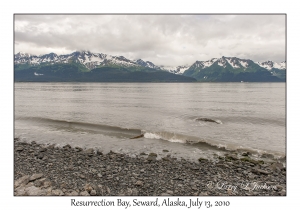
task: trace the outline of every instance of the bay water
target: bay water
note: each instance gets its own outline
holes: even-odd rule
[[[264,154],[270,154],[276,158],[285,157],[286,145],[286,83],[14,83],[14,127],[15,137],[28,142],[34,141],[44,144],[55,144],[59,146],[67,145],[98,149],[105,153],[111,151],[125,153],[131,156],[152,152],[157,153],[159,157],[169,155],[178,158],[183,158],[196,161],[199,157],[210,158],[230,152],[249,152],[254,156],[260,157]]]

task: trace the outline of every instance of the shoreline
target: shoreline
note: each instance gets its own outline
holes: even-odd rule
[[[141,154],[133,157],[123,154],[112,152],[104,154],[91,148],[85,150],[79,147],[73,148],[69,145],[58,147],[42,144],[21,142],[18,138],[14,138],[14,196],[30,195],[47,196],[56,196],[60,195],[71,196],[87,196],[91,195],[100,196],[228,196],[286,196],[286,168],[281,162],[266,162],[251,159],[247,154],[240,159],[232,153],[224,157],[218,157],[217,162],[201,158],[196,162],[173,158],[169,155],[157,160],[157,153]]]

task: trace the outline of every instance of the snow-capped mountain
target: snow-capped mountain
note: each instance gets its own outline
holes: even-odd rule
[[[248,59],[241,59],[234,57],[224,57],[224,56],[220,58],[214,58],[210,60],[204,61],[196,61],[191,67],[200,69],[204,69],[209,67],[213,65],[213,64],[217,64],[217,65],[222,67],[225,68],[229,66],[233,68],[233,69],[242,68],[247,68],[252,61]]]
[[[280,64],[273,62],[263,62],[261,63],[255,62],[249,59],[242,59],[234,57],[224,57],[219,58],[214,58],[210,60],[204,61],[197,61],[188,68],[183,74],[185,76],[189,76],[195,78],[199,81],[255,81],[268,81],[285,80],[285,62],[281,62]]]
[[[242,59],[234,57],[224,57],[224,56],[220,58],[214,58],[210,60],[204,61],[196,61],[191,67],[200,69],[204,69],[209,67],[216,63],[216,64],[225,68],[228,66],[230,66],[234,69],[245,68],[245,69],[249,67],[249,65],[253,63],[253,62],[253,61],[249,59]],[[286,68],[286,62],[284,61],[280,63],[278,63],[271,61],[268,61],[264,62],[254,62],[254,63],[258,64],[259,66],[268,70],[270,70],[274,68],[276,69],[285,70]]]
[[[39,56],[26,53],[20,52],[15,55],[15,64],[27,64],[35,66],[36,65],[45,64],[64,63],[68,63],[73,62],[83,64],[87,68],[91,70],[98,67],[107,66],[112,66],[133,67],[142,67],[168,71],[172,73],[179,74],[183,74],[185,70],[189,69],[189,66],[179,66],[175,67],[165,66],[158,66],[149,61],[145,61],[141,59],[133,60],[128,59],[123,56],[114,56],[101,53],[92,53],[88,51],[77,51],[70,54],[62,55],[58,55],[54,53],[51,53]]]
[[[139,60],[134,61],[141,66],[155,69],[160,69],[160,67],[153,64],[152,62],[148,61],[144,61],[141,59],[137,59]]]
[[[144,61],[140,59],[136,60],[136,61],[128,59],[123,56],[115,56],[99,53],[92,53],[88,51],[78,51],[65,55],[59,55],[52,53],[38,56],[25,53],[17,53],[14,58],[15,65],[14,68],[14,78],[15,82],[97,82],[195,82],[196,79],[175,74],[165,71],[161,71],[161,69],[149,61]]]
[[[225,72],[236,75],[240,73],[251,73],[259,71],[267,70],[271,76],[275,76],[281,79],[285,79],[286,66],[286,62],[277,63],[272,61],[259,62],[255,62],[249,59],[242,59],[234,57],[227,57],[215,58],[205,61],[197,61],[191,65],[171,66],[158,66],[150,61],[145,61],[141,59],[133,60],[128,59],[123,56],[116,56],[100,53],[93,53],[89,51],[77,51],[70,54],[63,55],[59,55],[52,53],[38,56],[20,52],[15,55],[15,64],[26,64],[25,69],[29,66],[35,66],[43,64],[49,65],[53,64],[70,63],[75,63],[83,65],[86,70],[90,70],[101,67],[108,67],[138,69],[148,68],[156,70],[163,70],[171,73],[195,78],[200,81],[204,80],[209,82],[209,78],[215,77],[222,74]]]
[[[86,68],[91,69],[95,68],[99,66],[112,65],[116,65],[128,67],[129,66],[140,66],[137,63],[122,56],[113,56],[101,53],[92,53],[88,51],[77,51],[70,54],[64,55],[58,55],[54,53],[51,53],[39,56],[27,54],[28,53],[17,53],[15,56],[15,64],[22,64],[39,65],[45,63],[53,64],[56,63],[66,63],[73,62],[83,64]]]
[[[256,62],[258,65],[268,70],[274,69],[273,68],[282,70],[286,69],[286,63],[285,61],[278,63],[271,61],[267,61],[263,62]]]

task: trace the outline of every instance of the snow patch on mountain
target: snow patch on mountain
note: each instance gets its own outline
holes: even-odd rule
[[[247,61],[241,60],[240,63],[244,68],[247,68],[249,64],[248,63]]]
[[[240,62],[237,60],[239,59],[233,58],[225,58],[226,61],[234,68],[240,68],[240,64],[239,66]]]
[[[203,66],[204,68],[209,67],[218,60],[217,58],[213,58],[213,59],[206,61],[202,61]]]
[[[177,74],[182,74],[191,66],[179,66],[178,65],[177,70],[179,70],[179,73]]]
[[[220,66],[226,67],[226,62],[225,57],[223,57],[217,60],[218,63],[216,63]]]
[[[152,62],[148,61],[144,61],[141,59],[136,60],[134,61],[141,66],[149,68],[158,69],[160,69],[160,67],[153,64]]]
[[[172,73],[181,75],[182,74],[188,69],[191,67],[187,65],[182,65],[184,66],[160,66],[160,69],[163,70],[168,71]]]

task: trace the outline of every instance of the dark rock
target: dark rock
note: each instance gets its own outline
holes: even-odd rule
[[[75,151],[78,152],[82,151],[83,149],[79,147],[75,147]]]
[[[163,157],[162,160],[165,161],[169,161],[172,160],[168,157]]]
[[[232,154],[226,154],[225,159],[227,161],[231,161],[234,160],[232,161],[238,160],[238,157],[236,155]]]
[[[208,162],[208,159],[204,158],[199,158],[198,161],[201,162]]]
[[[169,152],[169,150],[161,150],[164,152]]]
[[[250,152],[245,152],[240,155],[244,156],[249,156],[250,154]]]
[[[198,167],[193,166],[189,168],[193,169],[191,170],[197,171],[201,169]]]
[[[64,149],[68,150],[72,148],[68,143],[67,145],[63,146]]]
[[[273,159],[275,157],[271,154],[262,154],[261,157],[264,158]]]
[[[277,160],[282,161],[286,162],[286,156],[284,156],[282,157]]]
[[[148,157],[149,156],[157,157],[157,154],[155,153],[149,153]]]
[[[248,162],[256,165],[257,164],[264,164],[264,161],[262,160],[254,160],[248,157],[244,157],[240,159],[240,160],[244,162]]]
[[[147,160],[151,162],[152,161],[156,161],[156,157],[154,156],[148,156]]]
[[[148,156],[147,160],[150,161],[156,161],[157,154],[155,153],[150,153]]]

